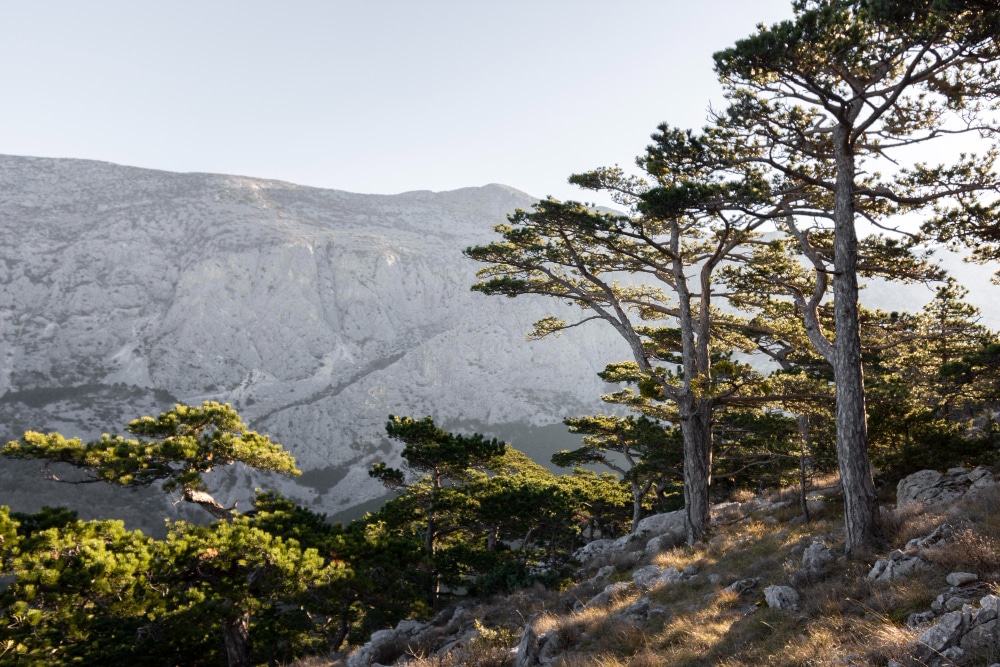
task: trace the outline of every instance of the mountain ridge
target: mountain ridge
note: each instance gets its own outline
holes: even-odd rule
[[[305,471],[335,467],[341,480],[327,493],[282,479],[274,482],[292,497],[333,511],[377,497],[383,490],[365,474],[371,459],[386,455],[382,427],[388,414],[432,414],[443,422],[469,420],[490,426],[516,422],[542,427],[581,411],[599,409],[603,384],[596,376],[617,340],[597,326],[584,336],[532,345],[522,342],[531,322],[549,313],[552,303],[488,299],[469,291],[477,266],[461,254],[466,246],[487,241],[507,212],[533,203],[528,195],[498,184],[438,193],[415,191],[398,195],[364,195],[241,176],[171,173],[90,161],[0,156],[0,212],[8,232],[0,247],[0,396],[6,396],[6,438],[19,437],[21,429],[60,429],[68,436],[96,437],[100,432],[122,430],[126,421],[154,408],[156,395],[194,404],[206,399],[231,402],[254,428],[270,434],[294,453]],[[120,391],[91,389],[43,406],[27,406],[18,399],[25,392],[120,385],[131,389],[131,400]],[[105,393],[121,403],[112,410]]]

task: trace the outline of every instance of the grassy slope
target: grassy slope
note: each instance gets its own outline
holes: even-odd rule
[[[652,618],[641,626],[614,615],[642,596],[632,588],[606,607],[573,611],[574,606],[603,589],[604,584],[583,583],[560,593],[537,588],[493,600],[463,603],[485,626],[499,631],[473,644],[469,653],[443,658],[424,658],[406,664],[416,667],[446,667],[462,665],[501,666],[512,664],[511,652],[527,619],[537,616],[534,623],[539,634],[550,631],[560,650],[554,664],[575,667],[728,665],[734,667],[769,665],[882,665],[906,655],[908,645],[923,632],[905,626],[909,614],[928,610],[935,597],[948,589],[944,576],[953,571],[975,572],[981,578],[969,598],[996,591],[1000,583],[1000,495],[974,503],[962,502],[946,510],[890,512],[885,519],[886,542],[883,552],[861,562],[834,561],[820,576],[808,577],[799,571],[803,549],[819,538],[836,551],[844,547],[839,502],[831,501],[807,524],[797,521],[797,505],[715,528],[709,540],[690,547],[685,546],[657,554],[651,561],[662,567],[696,567],[699,575],[688,581],[662,586],[647,593],[653,605],[664,605],[666,613]],[[874,588],[866,577],[875,559],[946,522],[959,528],[954,538],[929,554],[935,569],[919,577]],[[640,541],[632,551],[589,563],[587,577],[601,565],[612,564],[617,569],[610,581],[631,581],[631,570],[647,563]],[[798,612],[778,611],[765,606],[762,590],[770,584],[792,584],[804,597]],[[759,578],[759,586],[742,597],[723,590],[726,585],[747,577]],[[978,655],[972,664],[988,665],[1000,655]],[[324,659],[302,664],[329,665]]]

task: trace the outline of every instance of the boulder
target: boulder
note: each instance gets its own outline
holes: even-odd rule
[[[636,624],[642,624],[648,618],[650,610],[650,599],[644,596],[643,598],[616,613],[615,615],[622,618],[630,621]]]
[[[992,473],[984,468],[978,467],[968,474],[969,487],[966,493],[967,497],[974,498],[979,497],[984,494],[995,491],[998,485]]]
[[[959,644],[965,651],[980,652],[984,652],[997,647],[1000,636],[1000,622],[994,619],[977,626],[961,637]]]
[[[953,611],[942,616],[938,623],[928,629],[919,637],[918,644],[924,654],[937,654],[955,645],[965,632],[967,625],[967,620],[962,611]]]
[[[590,542],[574,552],[573,557],[582,563],[585,563],[602,554],[614,546],[614,540],[606,539],[598,539]]]
[[[954,596],[947,600],[944,605],[944,610],[949,612],[961,610],[968,604],[972,602],[971,599],[959,596]]]
[[[674,583],[681,580],[683,576],[676,568],[670,568],[662,569],[654,565],[649,565],[634,571],[632,577],[636,587],[642,589],[649,589],[663,584]]]
[[[516,655],[513,663],[513,667],[534,667],[539,665],[539,658],[541,651],[537,634],[529,622],[525,628],[520,641],[516,650]]]
[[[732,522],[742,518],[744,514],[741,508],[741,504],[736,502],[729,502],[713,505],[710,509],[711,524],[719,524]]]
[[[661,535],[652,538],[646,543],[645,552],[651,556],[657,554],[670,548],[676,545],[678,541],[673,535]]]
[[[980,600],[980,605],[983,610],[992,610],[996,612],[1000,612],[1000,596],[990,594],[982,597]]]
[[[958,587],[978,581],[978,577],[975,573],[959,572],[953,572],[946,576],[947,583],[952,586]]]
[[[630,586],[629,582],[619,582],[608,585],[601,593],[599,593],[586,602],[583,607],[587,608],[605,605],[612,601],[615,596],[629,590]]]
[[[939,664],[944,665],[966,665],[967,657],[964,650],[958,646],[953,646],[941,652]]]
[[[773,585],[765,588],[764,591],[765,601],[769,607],[784,610],[796,610],[800,602],[800,596],[796,590],[788,586]]]
[[[685,519],[683,510],[652,515],[640,520],[632,536],[669,536],[677,542],[682,541],[686,538]]]
[[[835,561],[836,557],[835,552],[831,549],[821,540],[815,539],[809,547],[804,550],[802,558],[802,569],[811,576],[815,576],[821,574],[827,565]]]
[[[594,576],[588,582],[596,584],[608,579],[615,573],[616,569],[613,565],[607,565],[600,568]]]
[[[910,555],[898,550],[893,550],[886,559],[879,559],[868,574],[868,580],[874,584],[884,584],[896,579],[910,577],[920,572],[930,569],[931,565],[918,556]]]
[[[385,629],[374,632],[370,637],[368,642],[346,660],[347,667],[369,667],[374,664],[385,664],[392,663],[404,653],[410,640],[430,625],[412,620],[403,620],[393,629]]]
[[[909,505],[920,504],[929,507],[947,505],[966,496],[973,497],[995,490],[998,486],[992,474],[981,466],[970,472],[962,468],[952,468],[944,475],[933,470],[923,470],[903,478],[897,485],[897,506],[901,508]]]

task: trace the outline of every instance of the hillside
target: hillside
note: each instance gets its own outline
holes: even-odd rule
[[[365,474],[375,457],[398,463],[398,451],[383,436],[387,414],[431,415],[446,428],[483,431],[510,441],[542,463],[575,441],[560,423],[563,418],[606,409],[597,397],[608,388],[594,374],[608,362],[628,357],[612,331],[595,323],[542,343],[523,340],[532,322],[565,306],[540,300],[487,298],[469,291],[477,266],[460,253],[464,247],[494,238],[491,229],[516,207],[529,207],[533,198],[503,185],[387,196],[356,194],[238,176],[170,173],[89,161],[0,156],[0,210],[5,230],[0,253],[0,439],[17,438],[25,429],[52,430],[85,438],[120,429],[130,420],[180,402],[230,401],[252,427],[290,448],[306,474],[296,480],[219,478],[214,485],[233,490],[271,486],[316,509],[347,518],[379,503],[383,489]],[[124,496],[116,490],[39,484],[36,464],[1,460],[0,502],[26,512],[48,505],[73,503],[88,517],[121,516],[146,529],[158,530],[164,502],[157,493]],[[1000,327],[1000,312],[988,307],[996,291],[988,285],[989,270],[945,254],[944,263],[974,288],[970,299],[984,309],[984,323]],[[888,309],[917,308],[933,294],[927,287],[874,285],[863,295],[867,304]]]
[[[57,429],[69,436],[93,437],[176,402],[230,401],[253,427],[289,447],[307,474],[295,481],[266,481],[314,508],[333,513],[376,499],[384,491],[365,474],[374,456],[393,458],[382,429],[388,414],[432,414],[442,423],[486,430],[514,440],[541,460],[566,444],[561,418],[599,408],[603,383],[594,375],[608,359],[622,355],[610,333],[594,326],[570,338],[526,345],[523,335],[553,304],[489,299],[469,291],[477,267],[460,253],[468,245],[486,240],[508,211],[532,204],[530,196],[499,184],[442,193],[414,192],[391,196],[354,194],[236,176],[168,173],[87,161],[2,157],[0,161],[0,211],[6,232],[0,244],[0,438],[11,439],[26,429]],[[22,511],[67,502],[66,489],[39,482],[34,464],[0,461],[0,501]],[[120,516],[121,494],[74,487],[74,501],[96,516]]]
[[[794,489],[757,497],[746,494],[712,508],[712,537],[692,546],[668,546],[681,538],[669,514],[645,518],[639,535],[591,543],[576,553],[582,564],[574,584],[562,592],[538,587],[488,599],[458,600],[429,622],[403,621],[395,629],[378,632],[366,645],[333,657],[301,661],[300,667],[399,665],[445,667],[474,664],[483,667],[605,667],[801,665],[919,667],[992,666],[1000,660],[1000,587],[1000,489],[987,469],[954,468],[945,475],[923,470],[901,481],[884,515],[885,540],[882,551],[858,562],[843,559],[842,497],[835,478],[817,479],[809,492],[810,521],[804,521]]]

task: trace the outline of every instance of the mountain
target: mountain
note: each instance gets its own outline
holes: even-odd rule
[[[365,473],[373,459],[398,460],[398,447],[383,438],[387,415],[433,415],[439,424],[511,437],[541,460],[568,444],[561,418],[600,409],[599,394],[607,388],[595,375],[609,359],[625,358],[625,347],[601,326],[581,327],[580,334],[534,344],[523,339],[532,322],[549,313],[554,303],[488,297],[469,291],[478,266],[461,255],[464,247],[492,239],[492,228],[516,207],[529,208],[534,198],[501,184],[439,193],[420,191],[391,196],[355,194],[237,176],[169,173],[80,160],[0,157],[0,215],[5,233],[0,243],[0,438],[16,438],[26,429],[57,429],[66,436],[97,437],[102,432],[121,431],[127,421],[174,403],[231,402],[251,425],[289,448],[306,474],[296,480],[244,480],[244,474],[222,476],[215,482],[244,494],[256,484],[274,485],[298,500],[333,513],[379,498],[384,490]],[[0,462],[0,503],[33,507],[78,497],[84,488],[38,483],[37,463]],[[120,504],[113,492],[99,504]]]
[[[276,488],[315,509],[346,516],[377,504],[384,490],[365,473],[374,459],[398,464],[400,446],[383,438],[387,415],[431,415],[447,429],[484,432],[508,440],[544,464],[555,451],[579,443],[560,423],[563,418],[607,409],[598,397],[609,388],[595,375],[608,362],[628,358],[627,349],[606,326],[586,325],[553,340],[530,343],[523,338],[534,320],[574,309],[542,299],[486,297],[470,291],[478,266],[461,255],[464,247],[495,239],[492,230],[512,209],[530,207],[533,197],[500,184],[438,193],[421,191],[389,196],[356,194],[239,176],[171,173],[79,160],[0,156],[0,439],[16,438],[25,430],[59,430],[63,435],[93,438],[178,402],[230,401],[251,425],[291,450],[306,474],[295,480],[252,476],[241,470],[216,477],[227,503],[244,496],[256,485]],[[161,491],[134,494],[97,485],[67,486],[39,481],[37,463],[0,460],[0,503],[26,512],[47,504],[72,504],[88,517],[120,516],[154,531],[167,507]],[[989,268],[965,265],[954,255],[944,255],[944,263],[975,289],[970,298],[985,310],[984,324],[1000,327],[1000,314],[989,308],[997,289],[988,285]],[[862,296],[866,304],[893,310],[917,308],[934,294],[925,287],[875,284]]]

